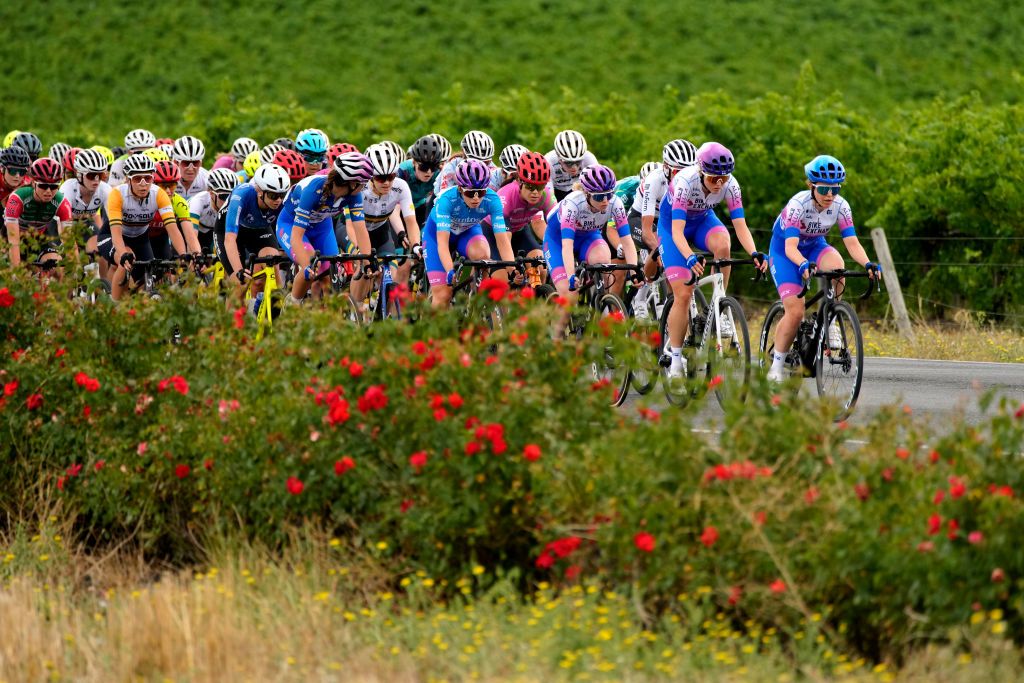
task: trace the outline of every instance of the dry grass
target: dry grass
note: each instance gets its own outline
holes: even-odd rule
[[[1024,334],[1014,329],[975,322],[965,315],[959,322],[916,322],[913,326],[915,338],[910,341],[902,337],[891,323],[873,323],[864,325],[865,351],[866,355],[944,360],[990,361],[999,362],[1024,363]]]

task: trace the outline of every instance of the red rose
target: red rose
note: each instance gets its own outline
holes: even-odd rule
[[[26,400],[26,405],[29,410],[33,410],[37,409],[42,406],[43,402],[43,395],[36,393],[29,396]]]
[[[409,465],[418,471],[425,467],[428,461],[428,454],[424,451],[419,451],[412,454],[409,458]]]
[[[656,543],[655,537],[651,534],[647,532],[638,532],[634,537],[634,544],[636,548],[644,552],[651,553],[655,549]]]
[[[984,541],[984,537],[982,532],[976,530],[969,533],[968,536],[968,542],[973,545],[977,545],[982,543]]]
[[[286,481],[286,486],[287,490],[291,495],[296,496],[302,493],[304,489],[304,483],[296,477],[290,476]]]
[[[482,447],[478,441],[472,440],[467,442],[464,449],[465,455],[470,456],[474,455],[480,452]]]
[[[565,576],[566,580],[571,581],[575,580],[579,575],[581,571],[581,567],[578,565],[572,565],[567,567],[565,571]],[[533,291],[528,289],[526,291]]]
[[[536,559],[535,563],[536,567],[542,569],[549,569],[554,563],[554,558],[549,552],[545,551]]]
[[[706,526],[704,529],[700,537],[700,542],[708,548],[712,547],[716,543],[719,538],[719,533],[714,526]]]
[[[580,538],[573,536],[564,538],[555,540],[547,545],[546,550],[552,552],[559,558],[565,558],[580,547]]]
[[[336,476],[342,476],[347,472],[355,468],[356,464],[354,460],[349,456],[344,456],[335,462],[334,469]]]
[[[352,362],[348,369],[351,377],[356,378],[360,377],[363,373],[364,367],[363,365],[357,362]]]
[[[930,536],[938,534],[941,530],[942,524],[942,517],[937,514],[933,514],[928,518],[927,532]]]
[[[869,486],[865,483],[861,482],[861,483],[856,484],[854,488],[856,496],[862,501],[866,501],[870,496],[871,491]]]
[[[372,385],[365,390],[363,394],[358,400],[357,407],[364,414],[373,410],[383,410],[388,404],[388,396],[386,395],[384,385]]]
[[[772,593],[780,594],[785,592],[787,588],[786,583],[781,579],[777,579],[768,586]]]
[[[524,447],[523,456],[528,462],[535,462],[540,459],[542,454],[541,449],[537,444],[529,444]]]
[[[244,327],[244,319],[246,311],[245,307],[240,307],[235,310],[233,314],[234,322],[234,326],[236,329],[240,329]]]
[[[464,403],[463,398],[457,393],[451,393],[447,398],[449,406],[454,410],[456,410],[461,407]]]
[[[175,469],[175,476],[179,479],[183,479],[187,477],[190,473],[190,466],[186,464],[178,464]]]
[[[711,390],[715,389],[717,386],[721,385],[724,380],[721,375],[715,375],[708,383],[708,389]]]
[[[5,287],[0,290],[0,307],[11,307],[14,303],[15,299],[13,295],[10,293],[9,288]]]
[[[948,480],[950,485],[949,493],[952,498],[957,499],[963,496],[966,492],[966,485],[961,479],[955,476],[951,476]]]

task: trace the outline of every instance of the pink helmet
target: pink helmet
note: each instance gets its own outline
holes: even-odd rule
[[[455,177],[456,183],[458,187],[468,189],[483,189],[489,186],[490,178],[490,172],[486,165],[482,162],[474,159],[468,159],[456,168]]]
[[[580,176],[580,182],[584,190],[589,193],[597,193],[608,192],[614,190],[616,183],[616,177],[613,171],[609,167],[602,165],[596,165],[584,168]]]
[[[706,142],[697,151],[698,160],[702,172],[711,175],[728,175],[734,172],[735,164],[734,158],[731,152],[724,146],[717,142]]]

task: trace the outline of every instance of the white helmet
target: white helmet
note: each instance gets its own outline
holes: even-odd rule
[[[490,136],[481,131],[471,130],[463,137],[460,145],[467,158],[483,161],[489,161],[493,158],[494,152],[494,143]]]
[[[63,142],[57,142],[50,146],[48,154],[49,158],[62,165],[65,156],[71,148],[71,146]]]
[[[92,149],[83,149],[75,156],[74,163],[75,172],[79,174],[94,173],[102,173],[107,171],[108,165],[106,158],[99,151]]]
[[[660,168],[660,164],[657,162],[650,161],[652,162],[646,162],[641,168],[639,172],[639,178],[642,180],[646,178],[650,173]]]
[[[408,158],[405,150],[396,142],[389,140],[382,140],[378,145],[384,146],[390,148],[397,158],[399,164],[403,162]]]
[[[205,148],[202,142],[198,138],[188,135],[177,138],[173,145],[171,156],[175,161],[202,161],[205,155]]]
[[[516,171],[519,158],[530,150],[524,146],[517,144],[513,144],[505,147],[501,152],[499,156],[499,162],[503,170],[507,173],[512,173]]]
[[[165,153],[169,161],[172,157],[173,153],[173,144],[161,144],[157,148]]]
[[[290,186],[290,179],[287,170],[273,163],[260,166],[254,175],[253,181],[256,187],[265,192],[273,192],[282,193],[287,191]]]
[[[684,139],[675,139],[665,144],[663,148],[663,162],[667,165],[673,168],[680,169],[695,165],[697,161],[697,151],[695,146],[690,142]]]
[[[355,181],[364,183],[369,181],[373,174],[373,169],[372,164],[366,156],[358,152],[346,152],[335,157],[333,164],[333,169],[343,181]]]
[[[587,144],[582,134],[574,130],[563,130],[557,134],[554,140],[554,146],[556,154],[560,160],[568,162],[578,162],[582,160],[587,152]]]
[[[451,157],[452,149],[450,142],[443,136],[437,133],[432,133],[428,135],[435,139],[439,144],[442,151],[441,160],[442,162],[446,161]]]
[[[238,184],[239,180],[237,174],[229,168],[219,168],[210,172],[207,178],[207,187],[215,193],[228,192],[234,189]]]
[[[277,152],[285,149],[283,146],[271,143],[266,146],[259,151],[260,160],[265,164],[273,163],[273,160]]]
[[[139,153],[130,155],[123,163],[123,171],[125,176],[152,174],[155,172],[155,164],[151,157],[145,154]]]
[[[242,161],[250,154],[254,152],[258,152],[260,148],[258,143],[253,139],[246,137],[240,137],[235,140],[232,145],[229,154],[237,160]]]
[[[136,129],[129,132],[124,139],[124,146],[130,151],[154,148],[156,145],[156,136],[151,132],[144,129]]]
[[[365,156],[369,158],[372,166],[374,175],[389,175],[397,173],[400,161],[393,149],[386,145],[381,143],[372,145],[365,151]]]

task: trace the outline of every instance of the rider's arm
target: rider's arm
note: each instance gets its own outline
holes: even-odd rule
[[[55,212],[55,218],[57,225],[58,236],[64,241],[70,242],[74,258],[78,258],[78,246],[70,232],[73,219],[71,204],[65,196]]]
[[[862,266],[866,267],[870,260],[864,248],[857,237],[851,210],[849,204],[843,200],[835,202],[835,208],[839,213],[836,225],[840,230],[843,241],[852,259]]]
[[[511,244],[511,237],[507,229],[504,218],[504,210],[500,197],[494,191],[489,191],[486,196],[486,200],[488,204],[491,227],[499,253],[501,260],[512,261],[515,257]]]
[[[740,187],[734,176],[729,178],[725,193],[725,198],[731,222],[741,245],[748,255],[756,251],[756,246],[746,222]]]
[[[116,266],[120,266],[119,259],[119,255],[125,253],[126,249],[123,237],[122,227],[123,221],[123,198],[120,188],[116,188],[110,192],[107,201],[107,212],[113,248],[112,252]]]
[[[619,237],[619,242],[622,246],[626,263],[637,266],[638,258],[635,245],[631,237],[631,230],[625,209],[620,198],[613,196],[611,207],[611,219],[615,228],[615,236]]]
[[[560,232],[563,256],[563,264],[565,269],[566,275],[570,277],[574,275],[576,270],[576,266],[574,256],[574,245],[577,222],[576,209],[563,204],[564,213],[560,217]]]
[[[237,237],[239,229],[239,219],[245,194],[249,191],[239,188],[232,192],[224,218],[225,222],[224,248],[233,273],[241,271],[242,266],[237,246]],[[304,250],[295,250],[297,255]],[[299,264],[303,266],[308,264]]]
[[[350,227],[349,238],[354,239],[361,254],[370,254],[372,250],[371,243],[365,221],[362,200],[362,192],[350,196],[348,209],[351,220],[349,227]]]
[[[18,194],[12,193],[8,199],[5,214],[5,225],[7,230],[8,240],[10,247],[10,256],[12,265],[16,266],[20,265],[20,227],[18,220],[23,210],[23,202]]]
[[[169,223],[164,223],[172,246],[176,254],[180,255],[186,253],[186,247],[184,238],[181,231],[179,222],[183,217],[187,220],[187,205],[182,208],[182,204],[178,202],[175,194],[175,199],[169,199],[172,203],[172,216],[173,220]],[[162,188],[157,192],[166,192]],[[159,193],[158,195],[158,206],[159,204]]]
[[[412,246],[419,244],[421,240],[420,228],[416,220],[416,212],[411,190],[407,182],[405,183],[400,192],[399,202],[397,208],[400,212],[404,220],[409,245]]]

